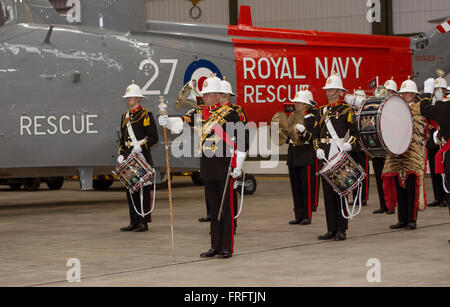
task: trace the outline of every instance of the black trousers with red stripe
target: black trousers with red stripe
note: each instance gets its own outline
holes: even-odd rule
[[[415,207],[416,187],[416,183],[417,177],[413,174],[409,174],[406,180],[405,187],[401,187],[398,176],[395,177],[395,182],[397,191],[398,213],[398,219],[399,223],[406,225],[410,222],[415,222],[417,219],[417,213]]]
[[[230,179],[229,185],[227,189],[223,206],[223,210],[220,221],[217,220],[226,181],[205,181],[206,196],[211,216],[211,248],[217,251],[226,250],[233,252],[234,239],[233,235],[234,227],[234,200],[230,200],[234,196],[233,187],[233,180]]]
[[[341,232],[345,233],[348,227],[348,220],[342,215],[341,206],[341,200],[340,195],[336,193],[331,185],[327,182],[325,178],[322,178],[323,189],[325,208],[326,217],[327,225],[327,231],[332,233]],[[342,201],[344,208],[344,214],[348,215],[343,198]]]
[[[366,153],[362,151],[358,151],[356,152],[352,151],[350,154],[351,156],[355,161],[357,163],[363,168],[367,175],[364,180],[363,183],[363,194],[361,199],[366,201],[368,200],[369,184],[369,168],[368,157]],[[353,196],[356,197],[357,190],[356,188],[353,192]]]
[[[447,196],[443,188],[443,184],[442,177],[440,174],[435,174],[435,157],[437,153],[439,148],[435,149],[428,149],[428,158],[430,169],[429,168],[431,178],[434,196],[436,201],[445,201]]]
[[[450,191],[450,183],[449,185],[450,177],[450,158],[446,158],[444,161],[444,165],[445,179],[444,183],[446,186],[447,191]],[[446,193],[447,203],[449,210],[449,215],[450,213],[450,193]]]
[[[135,209],[133,207],[133,201],[135,207],[137,211],[141,213],[140,191],[132,193],[128,190],[126,190],[129,208],[130,224],[135,225],[142,223],[147,223],[151,222],[151,213],[143,217],[136,213]],[[143,187],[143,210],[145,214],[150,211],[151,198],[150,185]]]
[[[388,211],[388,209],[386,205],[382,183],[382,172],[384,167],[385,161],[385,157],[374,157],[373,159],[372,157],[372,162],[374,170],[377,186],[378,195],[380,204],[380,208],[384,210],[384,211]]]
[[[295,219],[300,220],[307,219],[311,219],[311,210],[314,205],[315,201],[316,181],[315,170],[314,166],[306,165],[304,166],[290,166],[288,167],[293,198]]]

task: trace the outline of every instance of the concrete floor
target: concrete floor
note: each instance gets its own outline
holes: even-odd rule
[[[291,194],[288,177],[257,177],[258,187],[256,194],[247,197],[235,240],[235,254],[230,260],[202,259],[198,255],[209,248],[209,223],[200,223],[196,220],[204,214],[203,187],[194,186],[188,177],[175,177],[173,193],[176,256],[173,262],[171,249],[167,190],[157,191],[157,203],[149,233],[120,233],[119,228],[128,225],[128,211],[125,192],[117,181],[110,191],[80,191],[78,182],[66,182],[61,191],[49,191],[43,184],[39,192],[11,192],[8,187],[0,187],[0,286],[301,286],[450,286],[450,243],[450,221],[448,208],[429,208],[419,214],[417,230],[389,230],[389,225],[396,222],[397,215],[373,215],[371,211],[378,207],[375,181],[371,180],[369,203],[354,220],[350,221],[347,242],[317,241],[316,236],[326,231],[323,202],[320,201],[318,212],[313,213],[313,224],[305,226],[287,224],[293,218]],[[66,279],[68,258],[78,258],[81,263],[81,283],[68,283]],[[378,258],[381,264],[381,283],[368,283],[366,276],[369,269],[366,262],[371,258]],[[433,195],[427,178],[427,195]]]

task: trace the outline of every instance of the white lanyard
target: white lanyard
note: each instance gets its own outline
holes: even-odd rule
[[[134,133],[131,123],[130,119],[126,124],[127,126],[128,133],[131,139],[133,147],[135,146],[139,146],[146,140],[144,139],[140,141],[137,141],[137,140]],[[127,112],[126,117],[127,120],[129,117],[129,112]]]
[[[327,129],[330,134],[332,138],[332,140],[330,150],[328,157],[328,159],[329,159],[340,151],[343,151],[343,139],[340,139],[337,134],[331,122],[331,119],[327,116],[326,115],[325,121]],[[327,107],[324,108],[324,114],[327,110]]]

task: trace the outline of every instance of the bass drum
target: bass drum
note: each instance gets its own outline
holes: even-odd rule
[[[371,97],[362,103],[357,118],[357,128],[360,134],[359,141],[362,149],[369,155],[373,157],[385,157],[387,154],[400,155],[407,151],[412,141],[413,135],[413,118],[408,103],[399,96],[393,95],[386,97]]]

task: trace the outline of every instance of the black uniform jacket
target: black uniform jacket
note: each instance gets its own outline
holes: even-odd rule
[[[118,155],[122,155],[126,158],[130,155],[133,149],[132,141],[129,135],[127,127],[127,122],[130,122],[137,141],[146,139],[145,143],[141,145],[142,153],[150,165],[153,165],[152,156],[151,157],[150,147],[158,142],[158,134],[156,124],[153,116],[151,112],[139,106],[137,109],[129,112],[129,117],[126,118],[128,111],[122,115],[121,124],[121,135],[120,144],[118,152]]]
[[[212,106],[206,106],[200,107],[188,115],[183,117],[184,122],[188,123],[189,125],[198,127],[200,122],[202,128],[195,131],[200,139],[201,148],[196,149],[198,155],[201,155],[200,168],[200,175],[203,180],[208,181],[220,181],[225,180],[230,164],[232,143],[237,143],[236,149],[242,152],[248,151],[249,145],[249,133],[243,123],[230,130],[227,131],[227,123],[241,123],[241,117],[232,106],[228,105],[221,106],[219,102]],[[217,124],[226,134],[229,141],[234,137],[236,141],[229,144],[225,141],[226,137],[216,133],[215,128]]]
[[[313,130],[316,129],[317,119],[314,112],[309,112],[304,116],[305,122],[304,120],[305,132],[300,138],[303,142],[303,145],[298,146],[294,144],[288,138],[287,142],[289,145],[288,150],[287,161],[287,165],[291,167],[311,165],[315,165],[315,159],[316,155],[315,151],[313,147]]]
[[[317,111],[317,118],[318,124],[313,135],[314,142],[313,140],[315,151],[319,148],[323,149],[328,157],[331,145],[327,142],[332,139],[332,138],[326,126],[324,115],[327,114],[339,138],[344,138],[349,130],[350,137],[347,141],[355,149],[358,133],[356,126],[353,121],[353,112],[350,106],[343,102],[337,102],[337,103],[321,106]]]
[[[428,119],[435,121],[439,126],[439,137],[448,140],[450,137],[450,101],[446,100],[437,101],[433,107],[431,100],[431,94],[422,94],[420,102],[420,110],[422,115]]]

